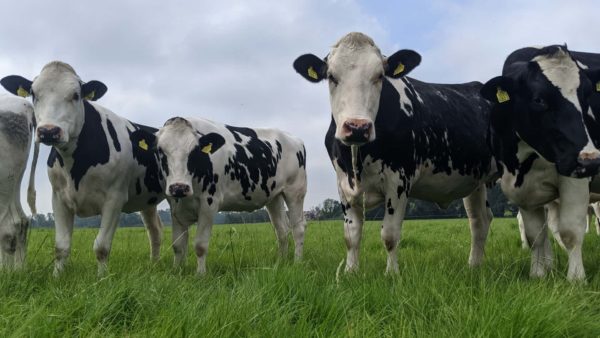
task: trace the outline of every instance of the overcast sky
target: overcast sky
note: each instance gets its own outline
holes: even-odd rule
[[[326,198],[338,198],[334,171],[327,156],[323,141],[330,119],[327,84],[310,84],[295,73],[291,64],[297,56],[308,52],[323,56],[340,37],[351,31],[360,31],[372,37],[386,56],[402,48],[414,49],[422,55],[422,63],[410,76],[429,82],[452,82],[485,81],[499,74],[504,59],[511,51],[524,46],[567,43],[571,50],[600,52],[600,27],[597,16],[600,11],[600,2],[588,1],[354,1],[350,0],[266,1],[143,1],[130,0],[108,1],[1,1],[0,21],[3,28],[0,40],[0,76],[16,74],[32,79],[48,61],[61,60],[72,65],[84,81],[101,80],[108,86],[108,91],[99,103],[132,121],[158,127],[171,116],[198,116],[237,126],[280,128],[301,137],[307,147],[308,193],[304,209],[315,206]],[[44,166],[49,147],[43,146],[37,173],[38,212],[51,212],[51,189]],[[25,210],[26,185],[24,181],[22,198]]]

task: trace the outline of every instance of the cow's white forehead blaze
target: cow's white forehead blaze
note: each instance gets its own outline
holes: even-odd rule
[[[580,69],[575,61],[568,52],[559,47],[556,53],[548,55],[542,55],[538,56],[533,59],[540,67],[544,76],[555,86],[558,88],[562,96],[574,105],[579,112],[582,124],[586,133],[587,143],[582,150],[583,152],[598,153],[594,146],[584,121],[582,108],[578,99],[577,91],[580,86]]]
[[[567,52],[560,48],[556,53],[549,55],[541,55],[534,58],[533,61],[537,63],[545,76],[552,84],[556,86],[564,97],[572,103],[573,103],[578,110],[581,111],[581,107],[577,95],[577,90],[580,85],[579,69],[576,63]]]

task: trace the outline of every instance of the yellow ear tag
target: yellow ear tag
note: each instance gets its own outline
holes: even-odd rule
[[[26,98],[24,97],[28,97],[30,95],[28,91],[27,91],[23,88],[20,86],[19,87],[17,90],[17,95]]]
[[[316,80],[318,80],[318,75],[317,73],[311,65],[308,69],[308,76]]]
[[[399,63],[395,70],[394,69],[393,75],[395,76],[402,73],[404,71],[405,67],[402,63]]]
[[[507,92],[503,90],[499,87],[497,87],[497,91],[496,96],[499,103],[503,103],[509,101],[510,99],[510,98]]]
[[[201,150],[203,153],[210,154],[212,150],[212,143],[207,144],[209,145],[204,146]]]
[[[596,84],[596,91],[599,92],[600,92],[600,82],[599,80]]]
[[[146,139],[143,139],[139,141],[138,145],[141,149],[146,150],[148,150],[148,145],[145,140]]]
[[[93,91],[91,92],[87,95],[83,98],[87,100],[91,100],[93,99],[95,95],[95,91]],[[146,149],[147,151],[147,148]]]

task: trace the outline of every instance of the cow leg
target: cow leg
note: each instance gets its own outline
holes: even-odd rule
[[[356,205],[351,205],[342,200],[344,217],[344,231],[347,248],[347,254],[345,271],[350,272],[357,271],[359,266],[359,257],[360,243],[362,234],[363,218],[363,210],[362,206]]]
[[[592,203],[591,205],[594,211],[595,221],[595,226],[597,235],[600,235],[600,202],[594,202],[596,203]]]
[[[558,231],[563,244],[568,253],[569,259],[569,265],[567,278],[572,281],[585,279],[585,273],[582,260],[582,248],[587,210],[589,199],[589,181],[586,179],[578,179],[561,176],[559,178],[559,192],[561,200],[560,207],[560,219],[558,225]]]
[[[71,242],[73,230],[74,214],[53,191],[52,198],[52,202],[55,225],[55,263],[53,275],[57,277],[62,273],[69,257],[71,248]]]
[[[160,248],[162,240],[163,225],[158,215],[156,206],[143,210],[140,213],[144,224],[146,228],[150,244],[151,250],[151,259],[156,262],[160,256]]]
[[[303,249],[306,224],[303,208],[306,190],[305,188],[299,193],[294,193],[289,196],[286,194],[284,195],[285,201],[289,209],[289,220],[291,224],[294,242],[295,244],[295,251],[294,256],[296,261],[301,260],[303,253]]]
[[[288,218],[285,207],[283,197],[280,193],[272,199],[266,206],[269,216],[274,228],[276,237],[278,242],[279,253],[280,257],[286,257],[288,250],[288,232],[289,234]]]
[[[406,194],[401,194],[399,199],[397,196],[397,192],[396,191],[387,194],[385,209],[385,213],[382,224],[381,231],[381,239],[388,253],[386,269],[386,274],[397,273],[399,269],[398,264],[398,258],[397,249],[401,236],[402,223],[404,219],[406,211],[407,198]]]
[[[548,231],[544,224],[545,217],[544,208],[540,207],[531,210],[519,209],[523,219],[525,231],[529,245],[532,251],[530,274],[531,277],[544,277],[546,273],[546,267],[549,265],[546,261],[546,251],[545,246],[550,244],[547,235]]]
[[[25,265],[26,252],[27,248],[27,239],[28,231],[30,224],[30,220],[24,214],[21,218],[21,221],[17,236],[15,256],[15,268],[20,269]]]
[[[464,206],[469,220],[471,231],[471,247],[468,264],[473,267],[480,265],[483,259],[485,243],[486,241],[491,221],[491,213],[488,212],[486,202],[487,197],[485,184],[482,184],[469,195],[463,199]]]
[[[118,225],[123,203],[117,202],[119,203],[113,203],[105,204],[101,217],[101,223],[99,232],[95,240],[93,248],[98,262],[98,276],[104,276],[107,272],[107,267],[113,238]]]
[[[530,249],[525,231],[525,229],[523,219],[521,214],[520,211],[517,214],[517,220],[520,234],[521,242],[521,248],[525,250],[529,250]]]
[[[198,226],[195,241],[195,250],[197,258],[197,275],[204,275],[206,272],[206,257],[208,249],[213,223],[213,218],[217,211],[206,208],[208,210],[202,210],[205,208],[201,208],[198,220]]]
[[[187,255],[189,232],[189,224],[183,223],[181,219],[177,217],[174,210],[174,206],[171,206],[172,226],[172,233],[174,256],[174,267],[177,268],[182,266],[185,262]]]

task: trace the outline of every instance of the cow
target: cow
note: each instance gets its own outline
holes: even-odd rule
[[[306,154],[303,142],[299,139],[276,129],[254,129],[220,124],[206,119],[174,117],[168,120],[157,133],[153,143],[158,152],[165,181],[165,191],[171,207],[173,227],[174,266],[180,266],[184,262],[188,245],[188,226],[196,222],[198,227],[194,245],[197,258],[197,272],[200,276],[206,272],[206,258],[214,217],[220,211],[251,211],[265,206],[273,224],[278,242],[280,255],[287,254],[289,226],[290,222],[295,243],[295,257],[298,261],[302,255],[306,223],[303,212],[303,203],[306,192]],[[285,204],[289,209],[289,219],[286,213]]]
[[[481,90],[481,95],[494,104],[490,120],[490,144],[502,170],[501,187],[508,199],[518,206],[523,219],[527,241],[532,250],[530,276],[542,278],[553,263],[545,222],[544,205],[560,198],[561,202],[549,217],[555,218],[556,228],[569,256],[568,279],[573,281],[585,279],[581,249],[590,194],[590,178],[597,173],[600,162],[600,153],[594,143],[586,121],[590,118],[589,99],[593,89],[590,79],[566,46],[554,45],[543,47],[530,47],[517,50],[508,56],[503,67],[502,75],[489,80]]]
[[[55,253],[54,276],[61,275],[70,254],[74,216],[85,217],[101,215],[101,226],[93,246],[97,259],[99,276],[106,273],[112,241],[121,212],[131,212],[140,211],[149,236],[152,259],[158,259],[162,233],[162,226],[155,207],[165,197],[162,187],[157,153],[149,148],[147,141],[157,129],[133,123],[94,102],[105,94],[107,87],[100,81],[83,82],[71,66],[58,60],[47,64],[33,81],[15,75],[4,77],[0,82],[8,91],[16,95],[32,98],[36,122],[36,140],[52,147],[47,161],[49,178],[52,186],[52,204],[55,221]]]
[[[0,266],[7,267],[22,268],[25,262],[27,238],[30,220],[23,211],[20,200],[20,188],[22,179],[24,175],[30,150],[33,129],[35,124],[32,104],[24,99],[7,95],[0,95],[0,156],[2,160],[0,167]],[[39,144],[35,143],[29,180],[27,201],[32,214],[36,214],[35,201],[34,177],[39,149]]]
[[[485,242],[492,216],[486,205],[486,182],[494,179],[495,163],[485,142],[490,104],[478,95],[482,84],[477,82],[461,84],[433,84],[406,77],[409,72],[419,65],[422,56],[411,50],[400,50],[388,57],[384,57],[372,39],[365,34],[353,32],[346,35],[337,42],[324,60],[310,53],[298,57],[294,63],[295,70],[308,81],[316,83],[326,79],[329,84],[332,119],[324,142],[337,175],[337,183],[344,214],[344,229],[347,248],[346,271],[357,271],[359,263],[359,250],[365,210],[384,203],[386,211],[381,230],[381,237],[388,254],[386,273],[398,272],[397,250],[408,197],[432,201],[445,208],[453,200],[463,198],[471,229],[472,239],[469,264],[476,267],[482,263]]]

